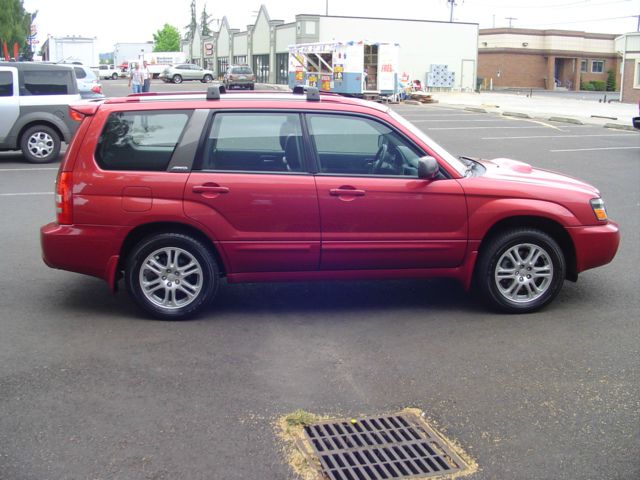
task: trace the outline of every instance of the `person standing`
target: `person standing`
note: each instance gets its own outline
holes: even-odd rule
[[[139,61],[131,71],[129,78],[129,87],[132,87],[132,91],[135,95],[135,93],[141,93],[144,81],[140,63]]]
[[[143,61],[142,73],[143,81],[142,88],[142,92],[149,92],[150,90],[150,84],[151,74],[148,68],[148,64],[147,61]]]

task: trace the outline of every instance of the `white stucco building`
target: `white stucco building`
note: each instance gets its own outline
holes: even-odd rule
[[[477,66],[478,24],[401,19],[328,16],[301,14],[295,15],[295,21],[287,23],[281,20],[272,20],[263,4],[259,11],[255,23],[243,30],[231,28],[227,16],[222,19],[219,30],[210,37],[203,39],[197,34],[194,40],[192,61],[212,69],[220,77],[229,64],[246,63],[253,67],[259,82],[287,84],[288,80],[288,46],[296,44],[322,42],[361,41],[373,41],[383,43],[396,43],[400,45],[399,72],[404,73],[426,85],[427,76],[435,64],[451,74],[453,89],[475,89]],[[183,42],[183,51],[189,56],[191,43]]]

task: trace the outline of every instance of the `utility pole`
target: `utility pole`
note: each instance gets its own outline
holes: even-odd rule
[[[325,3],[326,10],[325,11],[325,15],[328,16],[328,0],[326,0]]]
[[[509,20],[509,28],[512,28],[512,22],[513,20],[517,20],[517,18],[513,17],[505,17],[505,19]]]
[[[453,17],[454,7],[456,4],[455,5],[455,0],[447,0],[450,5],[450,22],[453,22]]]

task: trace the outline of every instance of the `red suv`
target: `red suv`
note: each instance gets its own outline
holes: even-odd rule
[[[198,313],[213,299],[222,276],[230,282],[448,277],[457,279],[467,289],[474,283],[491,306],[506,312],[530,312],[545,306],[556,296],[566,278],[575,282],[579,272],[611,262],[619,246],[619,227],[609,220],[599,190],[581,181],[506,158],[487,161],[454,158],[417,128],[386,106],[310,90],[306,94],[276,93],[222,94],[216,85],[203,94],[143,94],[70,107],[74,117],[83,119],[60,167],[56,185],[56,221],[41,228],[42,255],[48,266],[101,277],[114,289],[122,276],[130,293],[144,310],[163,319],[181,319]]]

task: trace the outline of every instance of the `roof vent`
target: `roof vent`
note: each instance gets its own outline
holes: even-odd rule
[[[219,100],[220,98],[221,93],[225,93],[226,91],[224,87],[225,86],[215,85],[207,88],[207,92],[206,99],[209,100]]]

